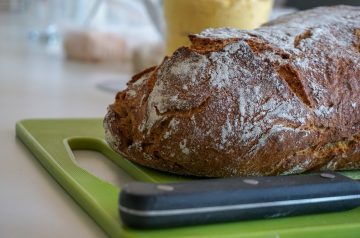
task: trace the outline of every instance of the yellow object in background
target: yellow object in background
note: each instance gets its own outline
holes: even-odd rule
[[[230,27],[244,29],[255,29],[268,20],[273,4],[273,0],[164,0],[164,12],[166,23],[166,54],[170,55],[178,48],[182,46],[188,46],[190,42],[187,35],[191,34],[198,33],[207,28]]]

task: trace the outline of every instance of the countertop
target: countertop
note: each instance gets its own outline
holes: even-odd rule
[[[27,35],[27,28],[17,16],[0,13],[0,106],[1,110],[0,137],[0,149],[1,153],[0,164],[0,237],[88,237],[106,237],[106,235],[96,224],[53,179],[16,137],[15,132],[15,125],[18,120],[29,118],[75,118],[104,117],[107,105],[113,102],[115,93],[101,90],[98,85],[105,82],[118,82],[120,88],[124,86],[129,77],[129,66],[118,64],[89,64],[70,61],[65,59],[58,47],[48,47],[37,42],[30,42]],[[81,152],[76,155],[79,161],[88,160],[84,167],[88,166],[89,171],[103,166],[104,170],[97,173],[108,174],[107,165],[95,166],[98,155],[88,152]]]

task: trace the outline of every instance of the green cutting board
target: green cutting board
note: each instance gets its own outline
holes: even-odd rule
[[[118,202],[118,195],[121,189],[93,175],[77,165],[72,150],[82,149],[99,151],[112,161],[137,180],[151,182],[165,182],[187,180],[192,178],[172,175],[145,168],[127,161],[111,150],[105,142],[101,119],[34,119],[21,121],[16,124],[16,131],[17,135],[51,175],[97,223],[110,237],[152,237],[156,238],[167,237],[191,237],[208,238],[214,237],[233,238],[238,237],[255,238],[314,237],[318,238],[347,237],[360,237],[360,208],[345,212],[323,214],[274,219],[238,222],[156,230],[136,230],[122,225],[119,218],[117,206]],[[360,178],[360,172],[347,172],[346,174],[354,178]]]

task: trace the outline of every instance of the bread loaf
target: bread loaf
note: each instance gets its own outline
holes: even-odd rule
[[[111,147],[126,158],[142,165],[177,174],[216,177],[252,175],[271,175],[301,173],[307,171],[360,169],[360,7],[339,6],[318,8],[281,17],[253,31],[229,29],[209,29],[199,34],[190,36],[193,46],[180,48],[170,57],[165,58],[159,66],[150,68],[133,77],[125,90],[117,94],[115,103],[109,106],[104,122],[106,139]]]

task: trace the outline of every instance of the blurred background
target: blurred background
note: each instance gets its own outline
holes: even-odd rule
[[[163,0],[28,0],[0,0],[0,19],[1,51],[12,46],[18,51],[23,48],[28,51],[47,54],[49,57],[72,62],[79,62],[101,68],[101,64],[112,64],[117,70],[122,69],[119,78],[127,78],[131,75],[160,62],[166,54],[171,54],[179,45],[186,44],[186,36],[192,30],[176,29],[171,25],[182,24],[189,16],[173,9],[181,7],[178,3],[166,3],[167,2],[184,2],[188,8],[193,7],[195,3],[185,3],[188,1],[165,0],[165,9]],[[234,26],[242,28],[253,28],[264,22],[261,16],[265,19],[272,19],[284,14],[323,5],[334,5],[339,4],[360,5],[360,1],[352,0],[325,0],[311,1],[293,0],[289,1],[283,0],[276,0],[273,5],[273,0],[251,1],[259,3],[254,8],[239,6],[247,10],[239,13],[245,17],[233,20],[245,23]],[[114,92],[124,87],[124,80],[114,79],[109,75],[96,84],[98,88]],[[214,22],[208,25],[217,27],[216,21],[224,23],[223,19],[215,18]],[[198,6],[205,1],[195,1]],[[268,2],[273,8],[267,6],[262,2]],[[166,31],[173,39],[166,38]],[[178,36],[176,31],[180,31],[182,39]],[[3,51],[0,57],[4,59],[5,55]],[[258,14],[259,16],[253,17],[249,14]],[[174,45],[169,46],[170,39]],[[229,13],[232,9],[223,10]],[[197,15],[198,19],[205,15]],[[196,24],[192,19],[191,25]],[[195,30],[203,28],[199,26]],[[62,66],[68,66],[64,62]],[[270,11],[269,15],[265,12]]]

